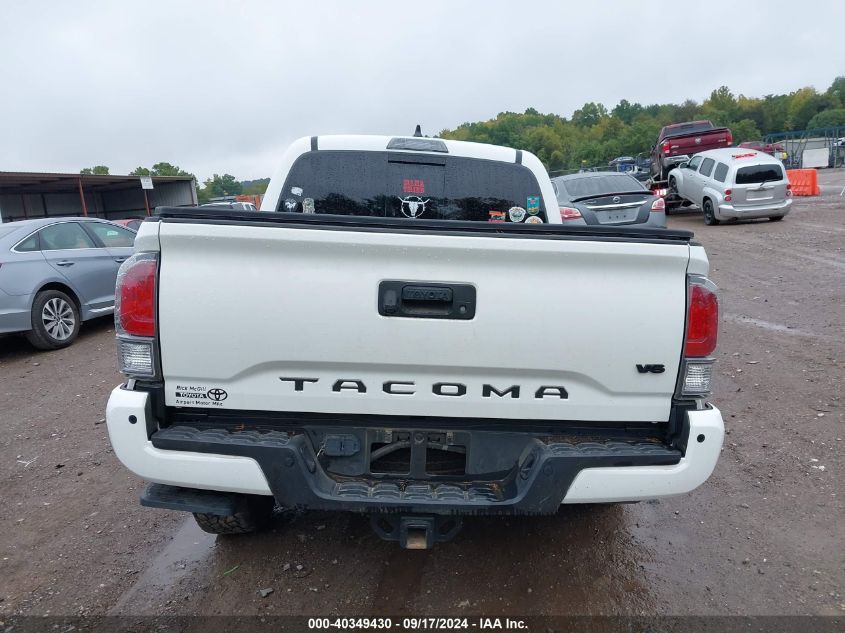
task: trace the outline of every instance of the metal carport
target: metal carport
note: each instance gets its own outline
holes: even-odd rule
[[[153,190],[143,190],[139,176],[62,174],[58,173],[14,172],[0,172],[0,222],[42,217],[63,216],[94,216],[112,220],[133,217],[143,217],[157,206],[193,206],[197,205],[196,182],[191,176],[152,176]]]

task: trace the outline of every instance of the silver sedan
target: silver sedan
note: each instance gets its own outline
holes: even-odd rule
[[[120,264],[132,254],[135,232],[101,219],[64,217],[36,219],[0,224],[0,334],[24,332],[32,345],[40,349],[57,349],[71,344],[78,334],[81,322],[95,317],[112,313],[114,309],[116,276]]]

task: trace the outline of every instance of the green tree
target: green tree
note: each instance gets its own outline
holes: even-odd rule
[[[760,139],[762,135],[753,120],[749,119],[743,119],[735,123],[730,126],[732,133],[734,143],[737,144],[748,141],[752,141]]]
[[[590,102],[585,104],[581,109],[577,110],[573,113],[572,120],[574,124],[580,127],[590,127],[597,124],[602,118],[607,116],[607,111],[604,105]]]
[[[845,108],[827,109],[815,115],[807,124],[807,129],[818,128],[829,128],[845,126]]]
[[[214,174],[212,178],[205,179],[202,191],[207,199],[218,197],[241,194],[243,189],[241,183],[233,176],[229,174],[218,175]]]
[[[138,167],[130,173],[130,175],[143,176],[189,176],[194,177],[194,175],[189,172],[183,170],[179,167],[166,162],[160,162],[153,165],[152,168]]]
[[[98,166],[89,167],[81,169],[79,173],[82,175],[109,175],[109,167],[102,165],[96,165]]]

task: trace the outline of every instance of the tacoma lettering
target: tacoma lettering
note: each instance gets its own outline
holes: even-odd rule
[[[466,384],[454,382],[435,382],[431,388],[431,393],[438,396],[451,397],[464,397],[470,392]],[[405,396],[417,394],[416,383],[412,381],[389,380],[382,383],[382,391],[387,395]],[[485,383],[481,387],[481,397],[488,398],[495,396],[502,398],[520,399],[521,385],[514,385],[504,388]],[[332,384],[331,391],[335,393],[350,391],[358,393],[367,393],[367,387],[364,381],[360,379],[345,378],[335,380]],[[542,385],[534,393],[534,399],[542,399],[548,397],[560,399],[568,399],[568,392],[563,386],[553,385]],[[319,379],[315,378],[295,377],[280,377],[281,382],[293,383],[295,392],[303,392],[306,383],[318,383]]]

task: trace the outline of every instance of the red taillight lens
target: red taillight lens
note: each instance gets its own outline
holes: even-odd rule
[[[129,259],[122,265],[117,278],[115,309],[117,327],[120,334],[147,337],[152,337],[156,334],[155,303],[157,260],[154,254],[138,254]]]
[[[651,211],[654,212],[661,211],[665,211],[665,202],[663,198],[659,196],[653,203],[651,207]]]
[[[662,147],[664,153],[669,154],[670,152],[670,143],[664,143]]]
[[[727,144],[728,146],[732,145],[733,141],[732,131],[728,130],[727,135]]]
[[[707,357],[716,349],[718,328],[718,298],[713,284],[707,281],[689,283],[689,302],[687,320],[687,332],[684,352],[686,357]]]
[[[787,196],[791,196],[792,194],[792,188],[791,184],[787,184],[786,187],[786,194]]]
[[[724,197],[725,201],[730,202],[732,199],[732,190],[730,189],[726,189],[725,191],[725,195]]]
[[[572,220],[581,219],[582,215],[578,209],[569,207],[560,207],[560,214],[562,220]]]

